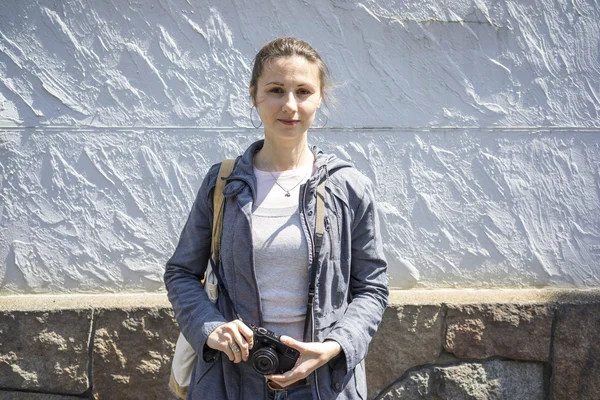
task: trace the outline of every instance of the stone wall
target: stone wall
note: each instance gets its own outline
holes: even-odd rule
[[[370,347],[367,363],[369,399],[527,399],[600,399],[600,345],[594,336],[600,329],[600,291],[526,290],[448,290],[444,291],[393,291],[381,326]],[[0,399],[173,399],[167,388],[170,360],[178,332],[172,311],[163,293],[133,295],[0,296]]]

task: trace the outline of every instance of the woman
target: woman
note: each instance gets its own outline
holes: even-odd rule
[[[278,38],[265,45],[256,56],[250,84],[250,97],[258,115],[264,128],[264,139],[251,145],[237,160],[224,188],[225,205],[220,253],[219,276],[228,293],[220,296],[216,306],[210,302],[200,283],[210,255],[213,216],[212,201],[219,165],[213,166],[204,179],[174,254],[166,265],[165,282],[181,331],[199,355],[187,399],[367,399],[364,357],[387,303],[386,263],[383,254],[371,182],[349,164],[330,154],[325,154],[307,143],[308,130],[328,90],[328,69],[317,52],[306,42],[293,38]],[[281,335],[281,343],[298,351],[299,359],[290,371],[262,376],[247,362],[256,337],[250,323]],[[325,182],[324,233],[319,251],[315,245],[315,208],[317,186]],[[310,270],[316,270],[314,306],[307,314],[307,306]]]

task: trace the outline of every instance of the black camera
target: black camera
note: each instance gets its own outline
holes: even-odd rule
[[[258,327],[251,324],[247,325],[254,331],[254,344],[249,356],[249,360],[257,372],[263,375],[269,375],[277,373],[281,374],[293,368],[300,355],[298,351],[280,342],[281,337],[263,327]]]

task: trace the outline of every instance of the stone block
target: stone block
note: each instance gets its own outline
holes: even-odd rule
[[[538,363],[493,360],[481,363],[465,363],[449,366],[430,366],[412,371],[400,379],[376,399],[385,400],[443,399],[461,400],[488,400],[492,399],[529,400],[544,400],[543,379],[543,364]]]
[[[95,316],[95,329],[93,359],[94,399],[116,399],[123,400],[134,399],[147,400],[158,399],[162,400],[172,398],[168,385],[172,357],[179,332],[171,309],[154,309],[120,310],[98,310]]]
[[[0,391],[0,400],[72,400],[81,399],[81,397],[75,396],[67,396],[50,394],[40,393],[25,392],[5,391]]]
[[[441,334],[443,315],[441,306],[429,305],[390,305],[384,313],[382,322],[369,347],[369,353],[366,360],[366,366],[369,394],[369,398],[373,398],[383,389],[391,384],[406,371],[413,367],[434,362],[442,349],[442,334]]]
[[[493,356],[500,356],[518,360],[547,362],[549,360],[553,312],[553,305],[517,304],[480,304],[478,305],[449,305],[446,317],[446,325],[444,347],[447,351],[462,359],[483,359]]]
[[[600,331],[600,304],[577,304],[575,305],[560,305],[557,311],[552,355],[553,367],[551,382],[551,393],[550,398],[554,400],[571,399],[600,399],[600,342],[598,338]]]
[[[65,394],[81,394],[89,388],[89,350],[92,320],[92,310],[60,310],[56,311],[0,311],[0,388],[7,390],[14,389],[22,389]]]

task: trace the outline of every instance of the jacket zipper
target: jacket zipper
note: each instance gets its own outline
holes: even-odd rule
[[[311,251],[309,253],[309,265],[312,265],[315,254],[314,239],[311,232],[310,225],[306,216],[305,207],[305,199],[307,190],[307,185],[303,185],[302,190],[302,194],[300,203],[305,224],[307,229],[308,234],[311,247]],[[314,305],[316,301],[316,281],[315,283],[315,299],[313,299],[313,306],[311,309],[310,321],[311,337],[311,341],[314,342],[315,340],[315,318]],[[315,391],[316,391],[318,400],[321,400],[319,389],[318,380],[318,375],[317,370],[314,371]],[[318,278],[318,270],[315,276],[315,280],[319,279]],[[319,268],[318,267],[318,261],[315,267]]]
[[[318,375],[317,370],[315,370],[314,373],[315,384],[315,388],[317,395],[317,399],[321,400],[320,393],[319,394]],[[315,320],[314,311],[314,305],[312,311],[311,331],[312,337],[311,339],[314,343],[315,339],[314,320]]]
[[[307,190],[307,185],[305,184],[301,186],[300,207],[303,218],[305,227],[305,234],[308,233],[308,242],[310,245],[311,250],[309,252],[309,257],[308,264],[311,265],[314,257],[314,240],[311,233],[310,229],[310,225],[308,220],[306,216],[305,207],[305,199]]]
[[[305,226],[305,233],[308,232],[308,240],[310,244],[309,259],[309,265],[312,265],[313,259],[315,256],[314,239],[311,231],[309,222],[306,216],[305,203],[305,199],[307,191],[307,183],[301,186],[300,206]],[[315,332],[314,323],[315,319],[314,308],[314,299],[313,302],[313,306],[311,309],[310,322],[311,336],[310,338],[313,343],[315,340]],[[318,384],[318,375],[316,370],[314,371],[315,389],[317,396],[318,400],[321,400]],[[317,279],[318,275],[314,278]],[[316,299],[316,292],[315,297]],[[315,284],[316,287],[316,281]]]
[[[327,231],[329,238],[330,248],[330,252],[329,259],[332,260],[334,259],[335,249],[335,243],[333,239],[333,235],[331,225],[329,218],[325,218],[324,223],[325,230]]]

